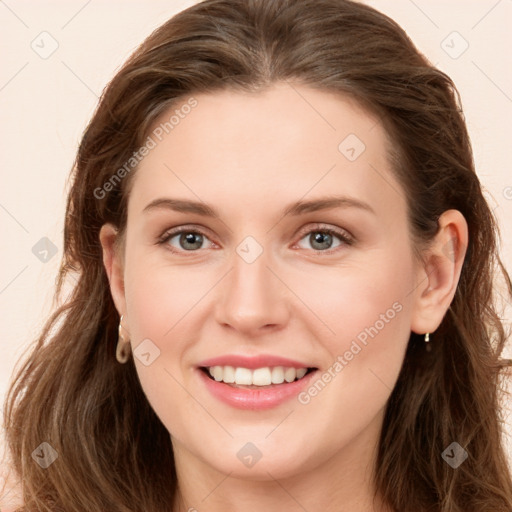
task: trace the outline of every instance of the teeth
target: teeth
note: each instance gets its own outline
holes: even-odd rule
[[[272,383],[271,378],[271,372],[270,368],[267,367],[255,369],[252,373],[252,384],[260,386],[270,385]]]
[[[296,377],[296,369],[294,368],[286,368],[284,371],[284,379],[288,382],[292,382]]]
[[[306,368],[301,368],[296,370],[296,375],[297,379],[303,378],[307,371],[307,369]]]
[[[235,381],[235,371],[234,367],[230,366],[225,366],[223,369],[222,380],[226,383],[234,383]],[[223,367],[218,367],[221,368]]]
[[[213,369],[213,375],[212,375],[216,381],[221,381],[223,378],[223,368],[219,366],[215,366]]]
[[[248,369],[244,368],[237,367],[235,370],[235,382],[236,384],[245,385],[252,385],[252,371]],[[220,368],[222,372],[223,371],[223,367],[217,367]]]
[[[271,377],[272,383],[276,384],[280,384],[284,382],[284,370],[282,366],[277,366],[272,369]]]
[[[253,370],[241,367],[225,366],[214,366],[208,368],[210,375],[217,381],[222,381],[226,383],[233,383],[237,385],[246,385],[267,386],[273,384],[280,384],[285,381],[289,383],[297,379],[301,379],[307,372],[307,368],[302,368],[298,369],[291,367],[276,366],[271,368],[269,367],[258,368]]]

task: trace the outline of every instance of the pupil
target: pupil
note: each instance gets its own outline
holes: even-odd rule
[[[197,233],[185,233],[187,234],[182,234],[180,238],[180,242],[182,243],[182,247],[186,250],[191,250],[195,249],[200,248],[200,247],[202,243],[202,235],[201,235]],[[187,247],[187,244],[191,244],[194,246],[192,247]],[[197,238],[198,240],[195,239]]]
[[[320,244],[321,246],[320,249],[327,249],[332,241],[332,236],[328,233],[324,233],[318,232],[316,233],[311,235],[313,238],[312,246],[315,247],[315,244]],[[327,244],[327,246],[324,245]]]

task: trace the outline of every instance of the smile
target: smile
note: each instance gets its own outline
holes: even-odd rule
[[[265,367],[250,369],[242,367],[224,366],[198,367],[199,377],[210,393],[216,398],[226,404],[236,408],[252,410],[261,410],[273,408],[298,395],[308,384],[317,369],[313,368],[298,368],[278,366],[274,367]]]

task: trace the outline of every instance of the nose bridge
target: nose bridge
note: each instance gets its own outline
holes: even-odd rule
[[[219,323],[228,324],[240,331],[251,331],[270,325],[275,326],[286,322],[287,308],[285,303],[283,286],[268,267],[272,267],[272,255],[263,245],[252,236],[248,236],[237,246],[230,262],[232,270],[224,283],[217,313]]]

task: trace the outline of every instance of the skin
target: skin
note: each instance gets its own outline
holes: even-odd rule
[[[114,226],[106,224],[99,233],[112,295],[133,350],[148,337],[161,353],[148,367],[135,358],[138,375],[148,400],[172,436],[180,492],[171,510],[248,511],[263,509],[289,511],[312,510],[361,512],[386,510],[378,497],[374,504],[371,477],[385,406],[397,379],[411,331],[422,334],[430,331],[433,344],[436,331],[454,296],[467,243],[467,225],[461,213],[452,209],[441,215],[439,231],[422,264],[415,259],[407,220],[405,192],[393,175],[386,156],[389,142],[379,121],[349,98],[297,85],[279,83],[260,93],[219,92],[194,96],[199,104],[142,161],[133,180],[129,202],[126,234],[118,251],[114,243],[118,234]],[[197,377],[195,368],[200,361],[217,355],[270,353],[307,362],[325,372],[366,327],[372,326],[397,302],[402,308],[307,405],[294,398],[266,411],[238,410],[215,399]],[[341,207],[282,217],[282,208],[294,202],[332,195],[346,195],[368,204],[375,213],[354,207]],[[159,207],[143,213],[150,201],[165,197],[202,201],[219,211],[219,219]],[[178,234],[162,245],[156,242],[167,231],[183,224],[204,234],[192,251]],[[357,159],[350,162],[338,149],[339,144],[352,132],[367,146]],[[245,236],[252,236],[264,250],[254,262],[248,263],[235,252]],[[263,456],[253,467],[245,467],[236,454],[247,442],[255,444]],[[351,235],[353,243],[347,244],[333,234],[332,243],[316,244],[313,235],[326,226]]]

